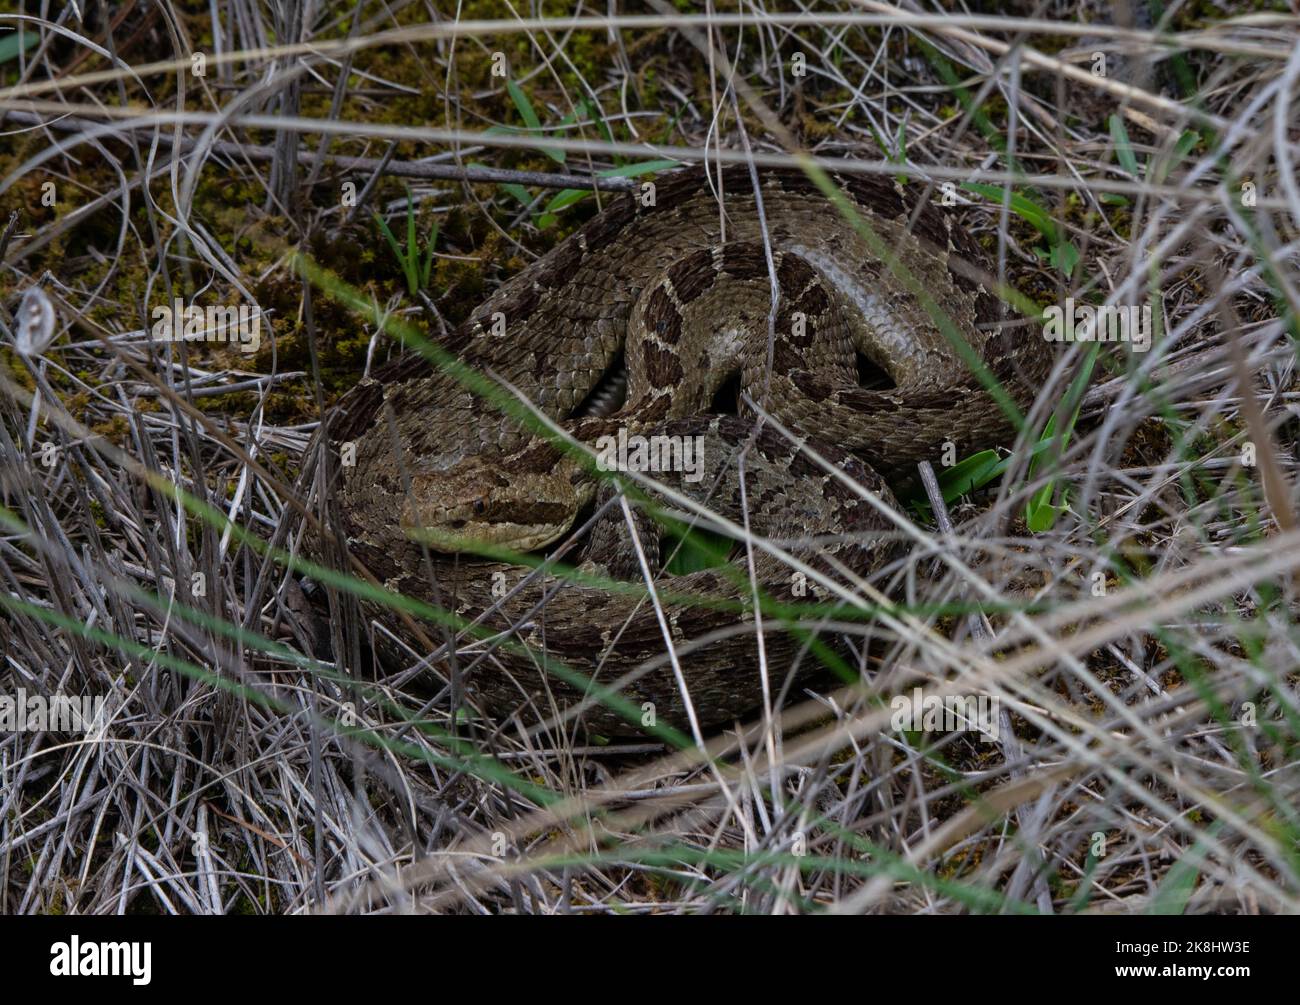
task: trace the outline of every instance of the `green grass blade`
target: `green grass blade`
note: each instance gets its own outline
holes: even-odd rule
[[[32,32],[13,31],[5,34],[0,40],[0,64],[16,58],[20,53],[37,45],[39,41],[39,34]]]
[[[1143,173],[1137,162],[1128,133],[1121,118],[1113,113],[1109,118],[1109,128],[1118,161],[1125,171],[1136,179],[1141,178]]]
[[[526,94],[514,81],[507,81],[507,90],[529,131],[540,136],[542,132],[542,125],[538,116]],[[537,149],[551,159],[562,165],[566,162],[566,153],[553,147],[539,146]]]

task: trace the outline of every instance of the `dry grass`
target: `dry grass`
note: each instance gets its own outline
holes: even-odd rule
[[[720,4],[716,24],[653,1],[608,21],[603,4],[571,11],[583,24],[538,20],[558,10],[472,2],[452,14],[405,0],[350,4],[126,3],[41,22],[0,3],[0,30],[21,25],[35,44],[0,49],[0,609],[0,695],[103,695],[108,719],[91,732],[0,732],[0,911],[80,913],[497,912],[1292,912],[1300,905],[1297,412],[1300,65],[1295,16],[1255,12],[1209,21],[1198,4],[1122,6],[1047,0],[996,15],[845,0],[833,5]],[[858,684],[792,696],[782,717],[675,748],[453,715],[442,666],[376,664],[349,586],[317,572],[303,593],[301,554],[321,506],[308,442],[323,407],[397,345],[293,268],[299,250],[364,291],[380,314],[440,334],[499,282],[596,210],[599,195],[543,215],[557,188],[590,188],[596,171],[656,159],[808,163],[899,176],[939,198],[946,181],[1021,310],[1074,299],[1152,306],[1158,335],[1149,353],[1108,346],[1072,437],[1030,469],[1027,433],[1003,477],[953,504],[950,528],[910,507],[894,516],[908,555],[848,602],[890,598],[881,618],[842,625],[860,658]],[[152,308],[176,298],[255,305],[265,314],[259,351],[149,340]],[[892,730],[888,701],[921,683],[932,693],[995,695],[1001,736]],[[422,243],[438,225],[430,282],[415,291],[370,216],[379,209],[401,242],[409,206]],[[18,301],[39,286],[57,311],[53,344],[19,353]],[[1072,346],[1028,419],[1040,433],[1086,354]],[[1046,531],[1026,526],[1026,503],[1051,484],[1069,488],[1069,509]],[[491,66],[497,51],[548,135],[541,145]],[[970,181],[1009,193],[1004,201],[960,186]]]

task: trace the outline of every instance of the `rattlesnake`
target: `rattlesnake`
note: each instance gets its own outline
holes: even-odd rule
[[[704,446],[702,478],[679,471],[651,475],[659,483],[782,546],[794,565],[760,549],[735,548],[732,565],[655,579],[660,611],[639,591],[588,580],[573,582],[511,564],[428,548],[412,540],[422,529],[522,551],[542,549],[581,525],[595,495],[603,502],[617,492],[568,453],[508,416],[418,355],[401,355],[344,395],[325,424],[337,529],[350,549],[387,587],[451,610],[489,632],[458,655],[470,693],[492,711],[542,718],[590,694],[569,670],[606,685],[616,682],[635,711],[675,725],[720,723],[755,708],[763,694],[752,599],[756,592],[790,605],[827,595],[818,577],[849,584],[879,567],[889,553],[887,521],[846,479],[893,504],[882,474],[904,473],[951,441],[965,452],[1009,441],[1013,427],[931,316],[936,307],[1022,410],[1048,371],[1048,347],[1041,338],[999,329],[1000,305],[981,282],[983,255],[947,210],[915,200],[893,180],[835,178],[852,212],[840,213],[802,172],[764,171],[756,199],[750,171],[676,171],[650,188],[617,196],[580,230],[505,283],[442,343],[444,349],[513,389],[583,445],[614,434],[694,438]],[[660,574],[656,527],[637,508],[638,554],[619,504],[588,534],[583,570],[641,584],[644,565]],[[763,648],[771,696],[818,665],[804,650],[808,637],[765,613]],[[583,720],[602,732],[629,732],[637,723],[590,699]],[[756,402],[808,446],[807,450],[758,418],[748,402]],[[626,400],[610,400],[610,377],[626,373]],[[666,631],[672,639],[678,668],[667,657]],[[355,465],[338,464],[343,444]],[[738,458],[744,452],[743,507]],[[400,630],[390,613],[368,608]]]

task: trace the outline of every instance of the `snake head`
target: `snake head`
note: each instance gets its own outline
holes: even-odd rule
[[[520,455],[492,458],[475,456],[462,460],[446,470],[419,472],[412,475],[410,492],[401,509],[401,526],[406,536],[446,553],[489,553],[498,548],[520,553],[544,549],[568,532],[582,506],[590,497],[590,491],[574,484],[578,466],[556,454],[548,465],[528,465]]]

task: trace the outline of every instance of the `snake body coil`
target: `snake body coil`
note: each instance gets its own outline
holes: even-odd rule
[[[839,212],[805,175],[782,171],[763,172],[757,198],[747,168],[709,175],[695,169],[662,179],[653,199],[621,194],[578,232],[504,284],[451,335],[444,347],[473,367],[506,382],[576,441],[589,447],[632,441],[673,446],[676,470],[654,473],[653,501],[689,515],[692,501],[772,545],[736,553],[730,565],[674,576],[662,575],[656,525],[639,509],[625,511],[587,466],[417,356],[395,359],[345,395],[328,421],[338,525],[352,552],[388,587],[454,611],[477,629],[461,638],[457,658],[470,692],[494,711],[539,718],[588,697],[584,720],[603,732],[628,732],[628,718],[591,697],[587,681],[616,688],[638,714],[648,701],[661,721],[709,725],[751,711],[764,696],[753,596],[787,606],[761,615],[770,695],[818,665],[805,649],[814,619],[791,620],[789,605],[830,597],[829,582],[847,585],[878,568],[889,552],[885,519],[849,482],[892,502],[882,475],[907,471],[951,441],[964,453],[1009,441],[1014,430],[953,344],[954,332],[1023,411],[1049,368],[1048,348],[1041,338],[998,331],[999,304],[984,286],[978,246],[938,207],[917,208],[893,182],[862,178],[836,179],[851,212]],[[583,571],[626,580],[628,589],[425,548],[421,532],[533,552],[565,538],[597,504],[614,501],[586,538]],[[750,401],[796,435],[794,442],[757,418]],[[657,608],[638,585],[646,568],[655,574]],[[355,444],[355,466],[337,466],[337,446]],[[609,376],[625,373],[626,395],[607,393]]]

